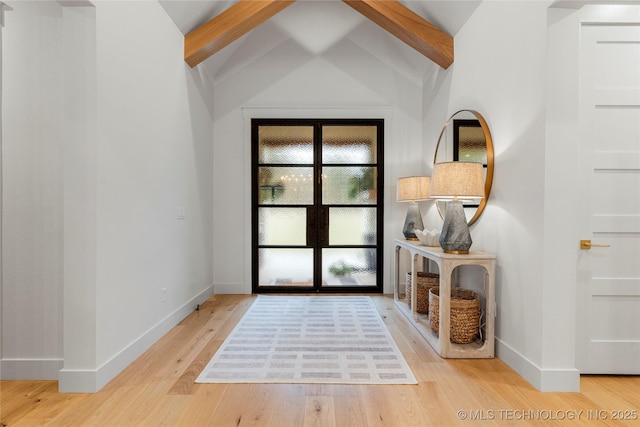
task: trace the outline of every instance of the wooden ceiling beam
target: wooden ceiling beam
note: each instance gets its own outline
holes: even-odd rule
[[[267,20],[294,2],[296,0],[241,0],[218,15],[185,36],[184,58],[190,66],[194,67],[215,53],[228,45]]]
[[[454,61],[454,38],[447,34],[396,0],[342,0],[348,5],[430,59],[446,70]]]

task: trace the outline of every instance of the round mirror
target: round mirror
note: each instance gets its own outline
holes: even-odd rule
[[[461,110],[452,115],[444,125],[439,137],[435,152],[434,163],[457,161],[483,163],[485,175],[485,197],[477,203],[465,202],[464,209],[468,225],[475,223],[482,213],[489,197],[492,184],[494,164],[494,154],[491,134],[488,126],[481,114],[472,110]],[[446,210],[446,201],[437,201],[436,205],[442,219]]]

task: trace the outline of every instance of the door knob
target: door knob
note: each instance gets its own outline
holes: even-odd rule
[[[608,244],[593,244],[592,245],[591,240],[580,240],[580,249],[587,250],[591,249],[593,247],[610,247],[610,245]]]

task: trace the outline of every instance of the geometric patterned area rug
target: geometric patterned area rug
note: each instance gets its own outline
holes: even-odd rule
[[[360,296],[267,296],[260,295],[252,305],[198,377],[196,383],[321,383],[344,384],[417,384],[416,380],[369,297]]]

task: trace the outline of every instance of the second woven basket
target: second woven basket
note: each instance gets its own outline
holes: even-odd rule
[[[481,312],[480,301],[479,295],[470,290],[459,288],[453,288],[451,291],[450,314],[450,341],[456,343],[464,344],[473,342],[476,338],[479,332]],[[429,295],[430,305],[429,320],[431,327],[436,334],[439,334],[439,287],[430,288]]]

